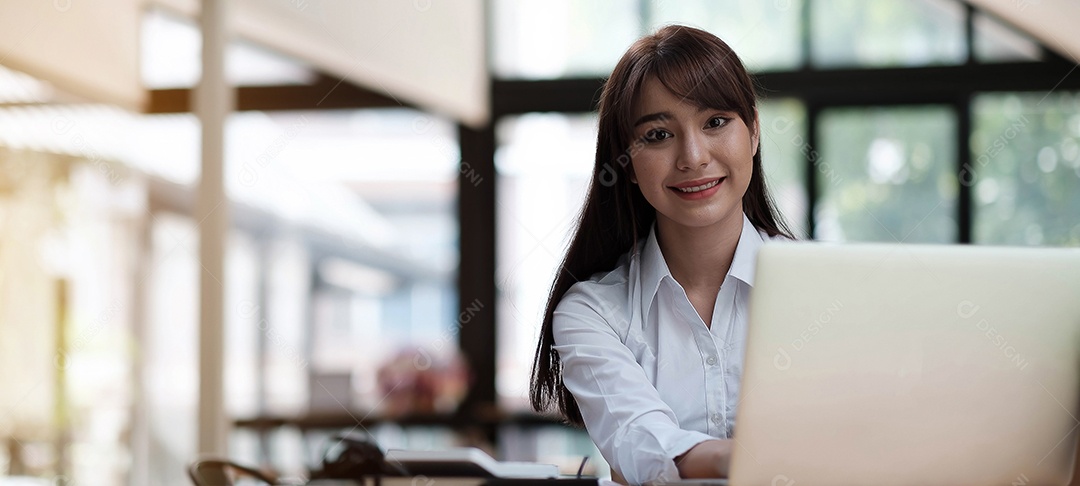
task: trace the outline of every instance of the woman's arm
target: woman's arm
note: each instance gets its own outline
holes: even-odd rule
[[[679,473],[682,478],[727,478],[733,441],[729,439],[717,439],[701,442],[682,455],[675,459]]]
[[[612,466],[632,484],[640,484],[648,481],[680,479],[680,472],[674,460],[701,443],[716,438],[700,432],[681,429],[674,413],[661,397],[630,350],[605,318],[617,318],[618,313],[605,308],[604,300],[587,292],[572,291],[563,298],[554,314],[553,325],[556,349],[562,363],[564,384],[574,396],[591,437]]]

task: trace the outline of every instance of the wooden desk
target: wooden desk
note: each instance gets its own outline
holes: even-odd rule
[[[481,413],[473,414],[411,415],[399,417],[386,417],[358,412],[342,412],[288,416],[269,415],[238,419],[233,422],[234,428],[256,432],[259,443],[259,461],[265,466],[269,465],[271,454],[269,437],[272,432],[281,429],[293,429],[299,431],[306,451],[312,450],[309,436],[309,432],[327,432],[355,428],[368,430],[381,425],[394,425],[402,427],[436,427],[448,429],[465,436],[467,445],[475,445],[492,452],[488,446],[498,445],[500,427],[530,428],[537,427],[571,427],[558,418],[530,413]],[[489,443],[493,436],[495,443]]]

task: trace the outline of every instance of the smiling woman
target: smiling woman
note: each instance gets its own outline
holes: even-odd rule
[[[676,95],[655,77],[650,77],[642,88],[636,110],[640,115],[634,125],[634,137],[644,142],[643,148],[633,157],[630,173],[631,182],[638,185],[647,201],[656,209],[660,234],[665,235],[672,230],[665,230],[665,226],[678,225],[690,227],[708,226],[722,221],[725,228],[738,230],[741,226],[742,213],[741,200],[746,191],[752,173],[753,153],[757,150],[759,129],[755,120],[751,131],[736,112],[696,106]],[[687,200],[700,201],[700,204],[682,204]]]
[[[690,477],[726,477],[738,395],[749,293],[752,287],[756,251],[770,238],[790,238],[790,233],[775,211],[762,172],[758,116],[753,85],[739,58],[722,40],[706,32],[676,24],[639,40],[625,53],[604,86],[599,109],[599,127],[593,175],[580,218],[550,293],[534,364],[531,397],[533,407],[541,411],[556,410],[573,423],[584,425],[610,465],[631,484]]]

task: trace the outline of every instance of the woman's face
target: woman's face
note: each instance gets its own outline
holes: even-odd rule
[[[658,220],[666,219],[677,224],[692,227],[703,227],[738,218],[741,226],[743,196],[751,178],[754,154],[757,150],[759,129],[750,130],[736,112],[711,109],[702,109],[676,96],[653,76],[644,83],[633,113],[633,139],[636,144],[633,151],[631,180],[639,186],[645,198],[656,210]]]

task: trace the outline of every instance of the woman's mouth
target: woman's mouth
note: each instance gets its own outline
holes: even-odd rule
[[[717,192],[722,183],[727,178],[725,177],[693,185],[682,185],[682,187],[676,187],[674,186],[668,187],[677,195],[685,199],[701,199],[710,197]]]

